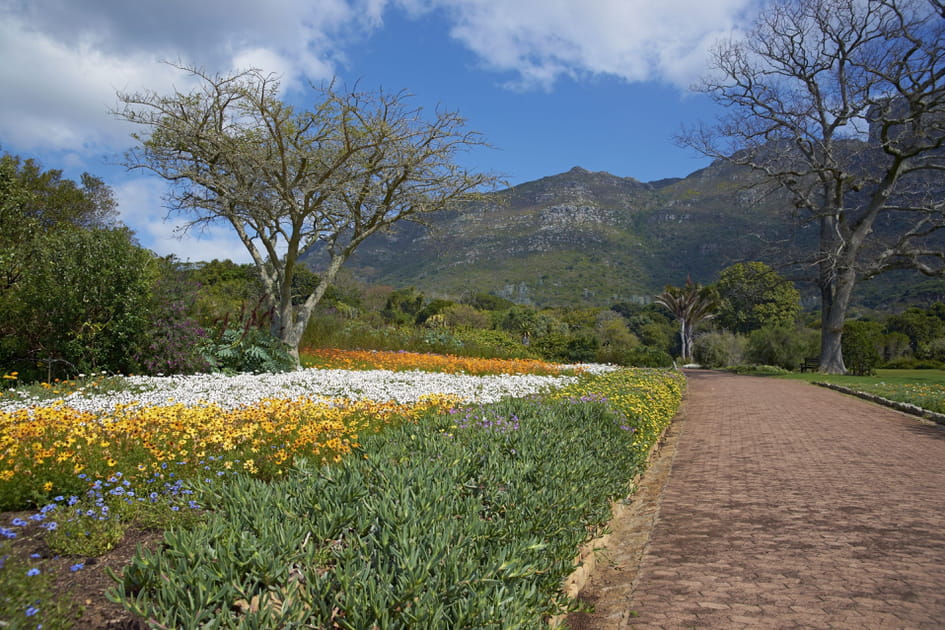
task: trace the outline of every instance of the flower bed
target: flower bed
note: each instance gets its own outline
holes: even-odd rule
[[[608,519],[610,500],[626,494],[628,481],[641,470],[653,431],[637,428],[641,419],[649,427],[666,427],[680,400],[683,385],[679,375],[628,370],[589,379],[555,398],[535,397],[461,408],[449,414],[431,414],[416,424],[405,424],[366,439],[358,456],[321,468],[302,463],[281,481],[267,484],[241,476],[203,496],[213,512],[201,526],[167,534],[161,553],[139,552],[112,596],[157,627],[289,627],[300,626],[354,628],[428,627],[432,628],[539,627],[571,606],[559,588],[570,571],[577,546],[600,531]]]
[[[298,622],[337,627],[483,627],[511,620],[529,627],[567,605],[556,588],[570,567],[576,547],[606,521],[609,499],[621,493],[674,411],[683,390],[681,374],[600,367],[578,376],[514,374],[480,376],[393,371],[304,370],[286,375],[144,379],[127,379],[128,387],[99,396],[75,392],[56,402],[8,394],[0,415],[0,497],[10,506],[50,503],[32,516],[48,529],[47,538],[66,552],[91,556],[117,544],[126,521],[144,519],[167,531],[164,552],[139,552],[114,596],[128,609],[169,627],[191,627],[197,620],[237,627],[283,627]],[[0,534],[14,539],[21,523],[1,524]],[[28,603],[40,623],[43,614],[34,593]],[[159,510],[180,510],[164,521]]]
[[[15,509],[61,494],[82,492],[91,480],[106,478],[119,471],[134,483],[155,473],[189,477],[202,473],[238,469],[269,479],[282,473],[284,463],[299,455],[320,461],[336,460],[356,447],[360,435],[416,418],[431,409],[445,409],[462,401],[492,402],[507,397],[521,397],[577,382],[577,377],[528,374],[492,374],[481,376],[413,371],[307,369],[283,374],[225,376],[214,374],[180,377],[127,377],[125,389],[91,396],[79,389],[59,398],[39,399],[9,394],[0,406],[0,509]]]
[[[375,351],[328,349],[312,349],[301,352],[306,365],[323,368],[358,370],[364,369],[417,370],[428,372],[463,373],[478,375],[491,374],[540,374],[551,375],[580,373],[589,369],[594,369],[594,366],[564,365],[529,359],[488,359],[408,352]]]

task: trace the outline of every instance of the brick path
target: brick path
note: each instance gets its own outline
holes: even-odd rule
[[[610,578],[591,575],[595,614],[569,618],[574,628],[945,628],[945,428],[926,425],[911,417],[838,393],[802,383],[692,371],[682,417],[676,424],[675,455],[657,503],[641,508],[653,516],[649,540],[639,553],[617,546],[604,552],[610,559]]]

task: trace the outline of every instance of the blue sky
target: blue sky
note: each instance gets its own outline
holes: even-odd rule
[[[168,222],[162,203],[163,182],[117,167],[120,152],[130,147],[129,129],[107,113],[117,102],[115,91],[166,90],[183,80],[160,59],[182,60],[220,73],[252,66],[283,75],[284,99],[303,104],[306,84],[333,78],[365,89],[408,90],[417,105],[458,110],[494,147],[464,157],[470,166],[503,174],[512,185],[565,171],[575,166],[645,181],[685,175],[706,165],[706,160],[674,144],[672,137],[684,125],[712,119],[714,112],[706,98],[687,89],[707,71],[706,53],[712,43],[748,25],[756,0],[496,0],[200,0],[167,0],[145,4],[114,0],[0,0],[0,77],[6,93],[0,104],[0,150],[38,159],[45,168],[59,168],[72,178],[86,171],[105,179],[116,191],[123,221],[135,231],[141,243],[162,255],[173,253],[185,260],[224,258],[247,261],[241,245],[224,227],[199,237],[176,238],[174,216]]]

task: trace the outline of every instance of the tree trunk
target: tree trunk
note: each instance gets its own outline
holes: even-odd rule
[[[294,361],[296,369],[301,367],[299,349],[299,345],[311,316],[314,310],[337,275],[342,265],[347,258],[347,254],[333,256],[313,293],[309,295],[303,305],[293,306],[290,299],[283,305],[283,309],[277,309],[272,328],[273,334],[288,346],[288,353]]]
[[[842,353],[842,340],[843,326],[855,282],[855,272],[851,269],[836,270],[836,274],[828,278],[822,278],[821,285],[822,304],[821,323],[821,347],[819,371],[829,374],[847,374]]]
[[[684,320],[680,320],[680,330],[681,352],[681,356],[684,363],[688,363],[689,359],[688,338],[687,324]]]

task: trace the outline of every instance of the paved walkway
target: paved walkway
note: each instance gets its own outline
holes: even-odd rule
[[[646,489],[638,501],[636,520],[614,530],[616,542],[604,552],[585,592],[597,608],[593,615],[573,615],[569,620],[573,628],[598,629],[653,628],[945,628],[945,428],[923,424],[915,418],[842,394],[801,383],[697,371],[690,373],[687,399]],[[640,529],[650,533],[640,544]]]

